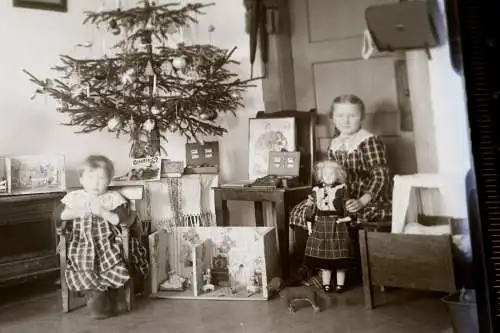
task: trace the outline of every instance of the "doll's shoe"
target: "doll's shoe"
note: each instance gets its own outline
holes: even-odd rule
[[[337,285],[335,288],[335,292],[339,294],[343,293],[345,290],[345,286],[343,285]]]
[[[90,311],[90,314],[93,319],[103,319],[107,318],[111,316],[111,306],[110,301],[106,292],[96,291],[92,291],[89,299],[87,305]]]
[[[330,293],[332,291],[332,287],[329,285],[323,285],[323,289],[325,293]]]

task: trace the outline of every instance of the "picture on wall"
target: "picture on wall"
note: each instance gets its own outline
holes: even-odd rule
[[[4,157],[5,163],[3,163],[7,172],[7,191],[4,193],[15,194],[44,193],[53,192],[66,191],[66,185],[65,158],[63,155],[19,155],[17,156],[10,156]]]
[[[295,151],[296,147],[295,117],[288,117],[286,118],[266,118],[260,119],[256,118],[250,119],[249,128],[249,179],[254,180],[258,178],[268,175],[269,156],[269,152],[274,151]]]
[[[67,0],[13,0],[13,6],[16,7],[35,9],[49,10],[54,11],[67,12]]]

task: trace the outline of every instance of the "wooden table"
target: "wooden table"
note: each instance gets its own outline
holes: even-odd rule
[[[255,216],[256,226],[265,226],[262,205],[263,202],[271,202],[276,213],[276,224],[283,277],[286,278],[289,272],[289,213],[293,206],[305,199],[311,190],[311,186],[303,186],[299,187],[276,189],[266,190],[268,189],[259,189],[248,187],[234,188],[218,187],[214,188],[214,195],[217,226],[230,226],[227,201],[231,200],[244,201],[253,201],[255,208]]]

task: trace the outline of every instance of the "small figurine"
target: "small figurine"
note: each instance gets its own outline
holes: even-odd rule
[[[204,284],[202,287],[202,291],[205,292],[212,292],[215,290],[215,286],[212,284],[212,280],[211,269],[207,269],[203,275],[203,280]]]
[[[296,312],[297,309],[294,303],[301,301],[309,302],[312,307],[315,313],[322,311],[318,304],[317,299],[317,293],[313,287],[301,286],[298,287],[292,287],[284,289],[279,293],[281,298],[285,301],[287,305],[290,312]]]
[[[257,278],[257,274],[255,271],[251,278],[250,276],[249,282],[246,288],[247,292],[250,294],[255,294],[259,292],[260,291],[260,287]]]

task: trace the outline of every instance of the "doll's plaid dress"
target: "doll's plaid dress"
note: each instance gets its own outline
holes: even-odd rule
[[[123,259],[119,227],[111,224],[101,218],[91,215],[85,218],[78,218],[73,220],[72,232],[69,236],[69,242],[67,250],[67,266],[65,272],[65,276],[69,290],[79,291],[96,290],[105,291],[111,288],[120,288],[131,278]],[[118,192],[109,191],[99,197],[100,202],[104,209],[115,212],[122,218],[128,215],[127,202]],[[145,276],[148,272],[148,264],[145,250],[136,238],[132,238],[130,251],[132,263],[141,274]],[[68,193],[61,201],[64,205],[73,209],[80,209],[89,204],[89,198],[83,190]]]
[[[313,188],[312,200],[315,204],[307,209],[307,218],[312,224],[312,232],[307,241],[305,252],[305,264],[314,268],[334,269],[340,260],[352,257],[352,244],[350,236],[348,222],[337,223],[340,219],[345,217],[346,185],[340,185],[332,186],[324,185],[322,186]]]
[[[358,199],[366,193],[370,194],[372,198],[371,202],[354,216],[360,221],[375,222],[382,224],[390,224],[392,207],[390,197],[390,177],[387,162],[385,145],[379,137],[375,136],[364,130],[360,130],[354,137],[350,147],[344,147],[334,144],[336,139],[333,140],[329,151],[330,157],[347,171],[347,182],[349,197],[354,199]],[[290,213],[290,225],[307,228],[306,222],[307,200],[304,200],[295,206]]]

